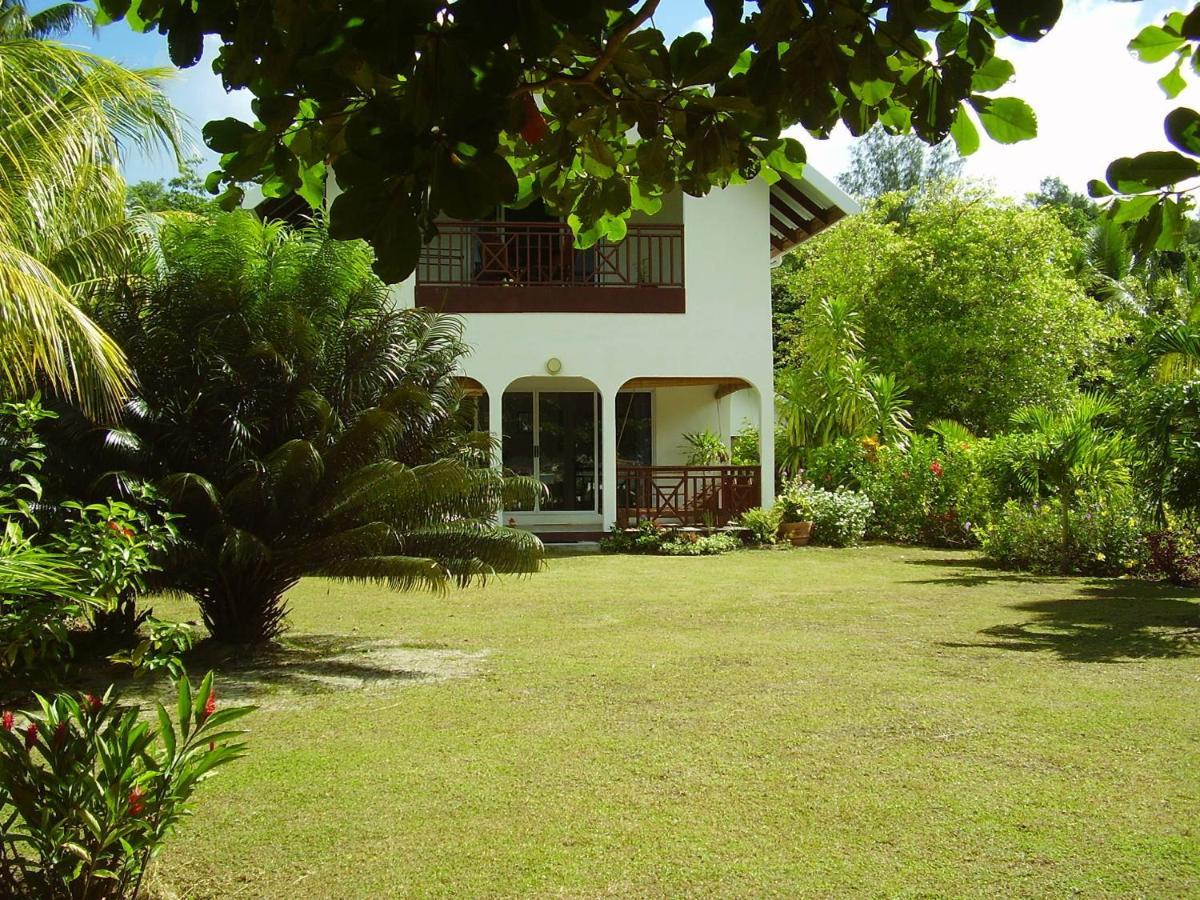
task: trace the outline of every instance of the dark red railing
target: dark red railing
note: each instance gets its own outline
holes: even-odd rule
[[[417,269],[417,285],[431,287],[491,286],[626,287],[684,287],[683,225],[631,224],[622,242],[601,241],[587,249],[575,249],[571,229],[564,223],[529,223],[490,221],[457,221],[438,224],[438,233],[421,253]]]
[[[723,527],[743,512],[761,504],[761,487],[759,466],[716,465],[712,466],[618,466],[617,485],[618,526],[631,527],[643,521],[670,524]]]

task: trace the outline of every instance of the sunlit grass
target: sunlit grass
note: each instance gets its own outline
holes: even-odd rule
[[[252,753],[203,788],[196,817],[164,852],[156,883],[186,896],[373,897],[404,895],[1066,895],[1181,896],[1200,892],[1200,743],[1196,739],[1200,676],[1200,602],[1196,594],[1123,582],[1029,578],[980,568],[969,555],[871,546],[852,551],[747,552],[719,558],[578,557],[554,559],[545,574],[436,598],[310,580],[292,594],[294,634],[305,641],[336,634],[485,656],[479,669],[440,681],[380,678],[363,689],[262,694],[265,708],[250,719]],[[158,613],[192,614],[183,603],[159,605]]]

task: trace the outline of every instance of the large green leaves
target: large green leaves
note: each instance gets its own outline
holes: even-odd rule
[[[1057,23],[1063,8],[1062,0],[992,0],[997,22],[1002,29],[1010,35],[1020,40],[1033,41],[1043,37]]]
[[[537,194],[575,230],[579,243],[622,236],[636,199],[662,196],[678,188],[695,196],[763,173],[767,179],[798,171],[804,159],[797,145],[778,143],[786,129],[799,125],[815,138],[827,137],[839,123],[861,135],[877,124],[939,144],[952,131],[963,149],[978,144],[974,121],[955,111],[971,102],[987,135],[1006,143],[1032,138],[1036,124],[1029,108],[1015,99],[987,97],[1010,80],[1014,68],[994,55],[998,36],[1035,40],[1056,23],[1062,8],[1059,0],[988,0],[975,4],[897,0],[828,4],[762,3],[753,9],[739,0],[708,0],[714,23],[711,38],[694,31],[668,41],[651,20],[658,0],[547,0],[519,4],[457,3],[451,16],[433,3],[285,3],[286,15],[263,16],[255,0],[204,0],[196,5],[100,0],[110,19],[127,14],[135,29],[166,32],[177,62],[193,58],[198,34],[216,34],[222,45],[217,68],[227,87],[253,91],[256,125],[210,124],[205,140],[222,155],[222,170],[210,186],[232,204],[240,198],[239,180],[259,181],[272,197],[300,190],[310,201],[321,196],[303,176],[330,162],[343,196],[328,214],[335,234],[365,237],[377,251],[379,272],[390,280],[405,277],[416,263],[417,249],[442,216],[476,217],[493,205]]]

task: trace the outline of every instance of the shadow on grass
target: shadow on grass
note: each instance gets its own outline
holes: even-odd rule
[[[208,642],[198,645],[189,656],[188,667],[198,672],[209,668],[218,670],[225,692],[251,698],[280,693],[310,694],[369,689],[380,686],[399,686],[405,682],[435,681],[472,674],[481,656],[438,646],[409,644],[393,640],[368,640],[341,635],[300,635],[285,638],[279,645],[255,651],[252,656],[245,656]]]
[[[1200,656],[1200,591],[1140,582],[1095,579],[1086,581],[1075,596],[1060,599],[1028,601],[1010,607],[1032,615],[1027,621],[989,627],[978,632],[987,640],[971,643],[949,643],[944,646],[1000,649],[1025,652],[1050,652],[1067,661],[1109,663],[1132,659],[1174,659]]]
[[[927,585],[943,585],[949,587],[973,587],[991,584],[1016,583],[1052,583],[1058,581],[1069,583],[1070,579],[1064,576],[1036,575],[1004,569],[989,559],[977,558],[939,558],[907,559],[904,564],[956,571],[924,579],[911,580],[904,583]]]

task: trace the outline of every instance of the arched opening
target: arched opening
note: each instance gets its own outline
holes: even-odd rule
[[[664,526],[724,527],[748,508],[760,505],[773,494],[773,409],[756,387],[744,378],[720,376],[670,377],[650,376],[628,379],[617,394],[617,465],[614,473],[615,495],[614,524],[627,528],[648,520]],[[628,449],[637,444],[636,459]]]
[[[544,485],[544,494],[534,503],[523,508],[506,510],[505,515],[519,525],[544,533],[559,529],[599,530],[601,523],[601,417],[600,396],[597,386],[587,378],[564,376],[519,378],[506,386],[500,405],[501,428],[492,430],[501,436],[501,462],[506,472],[537,479]]]

